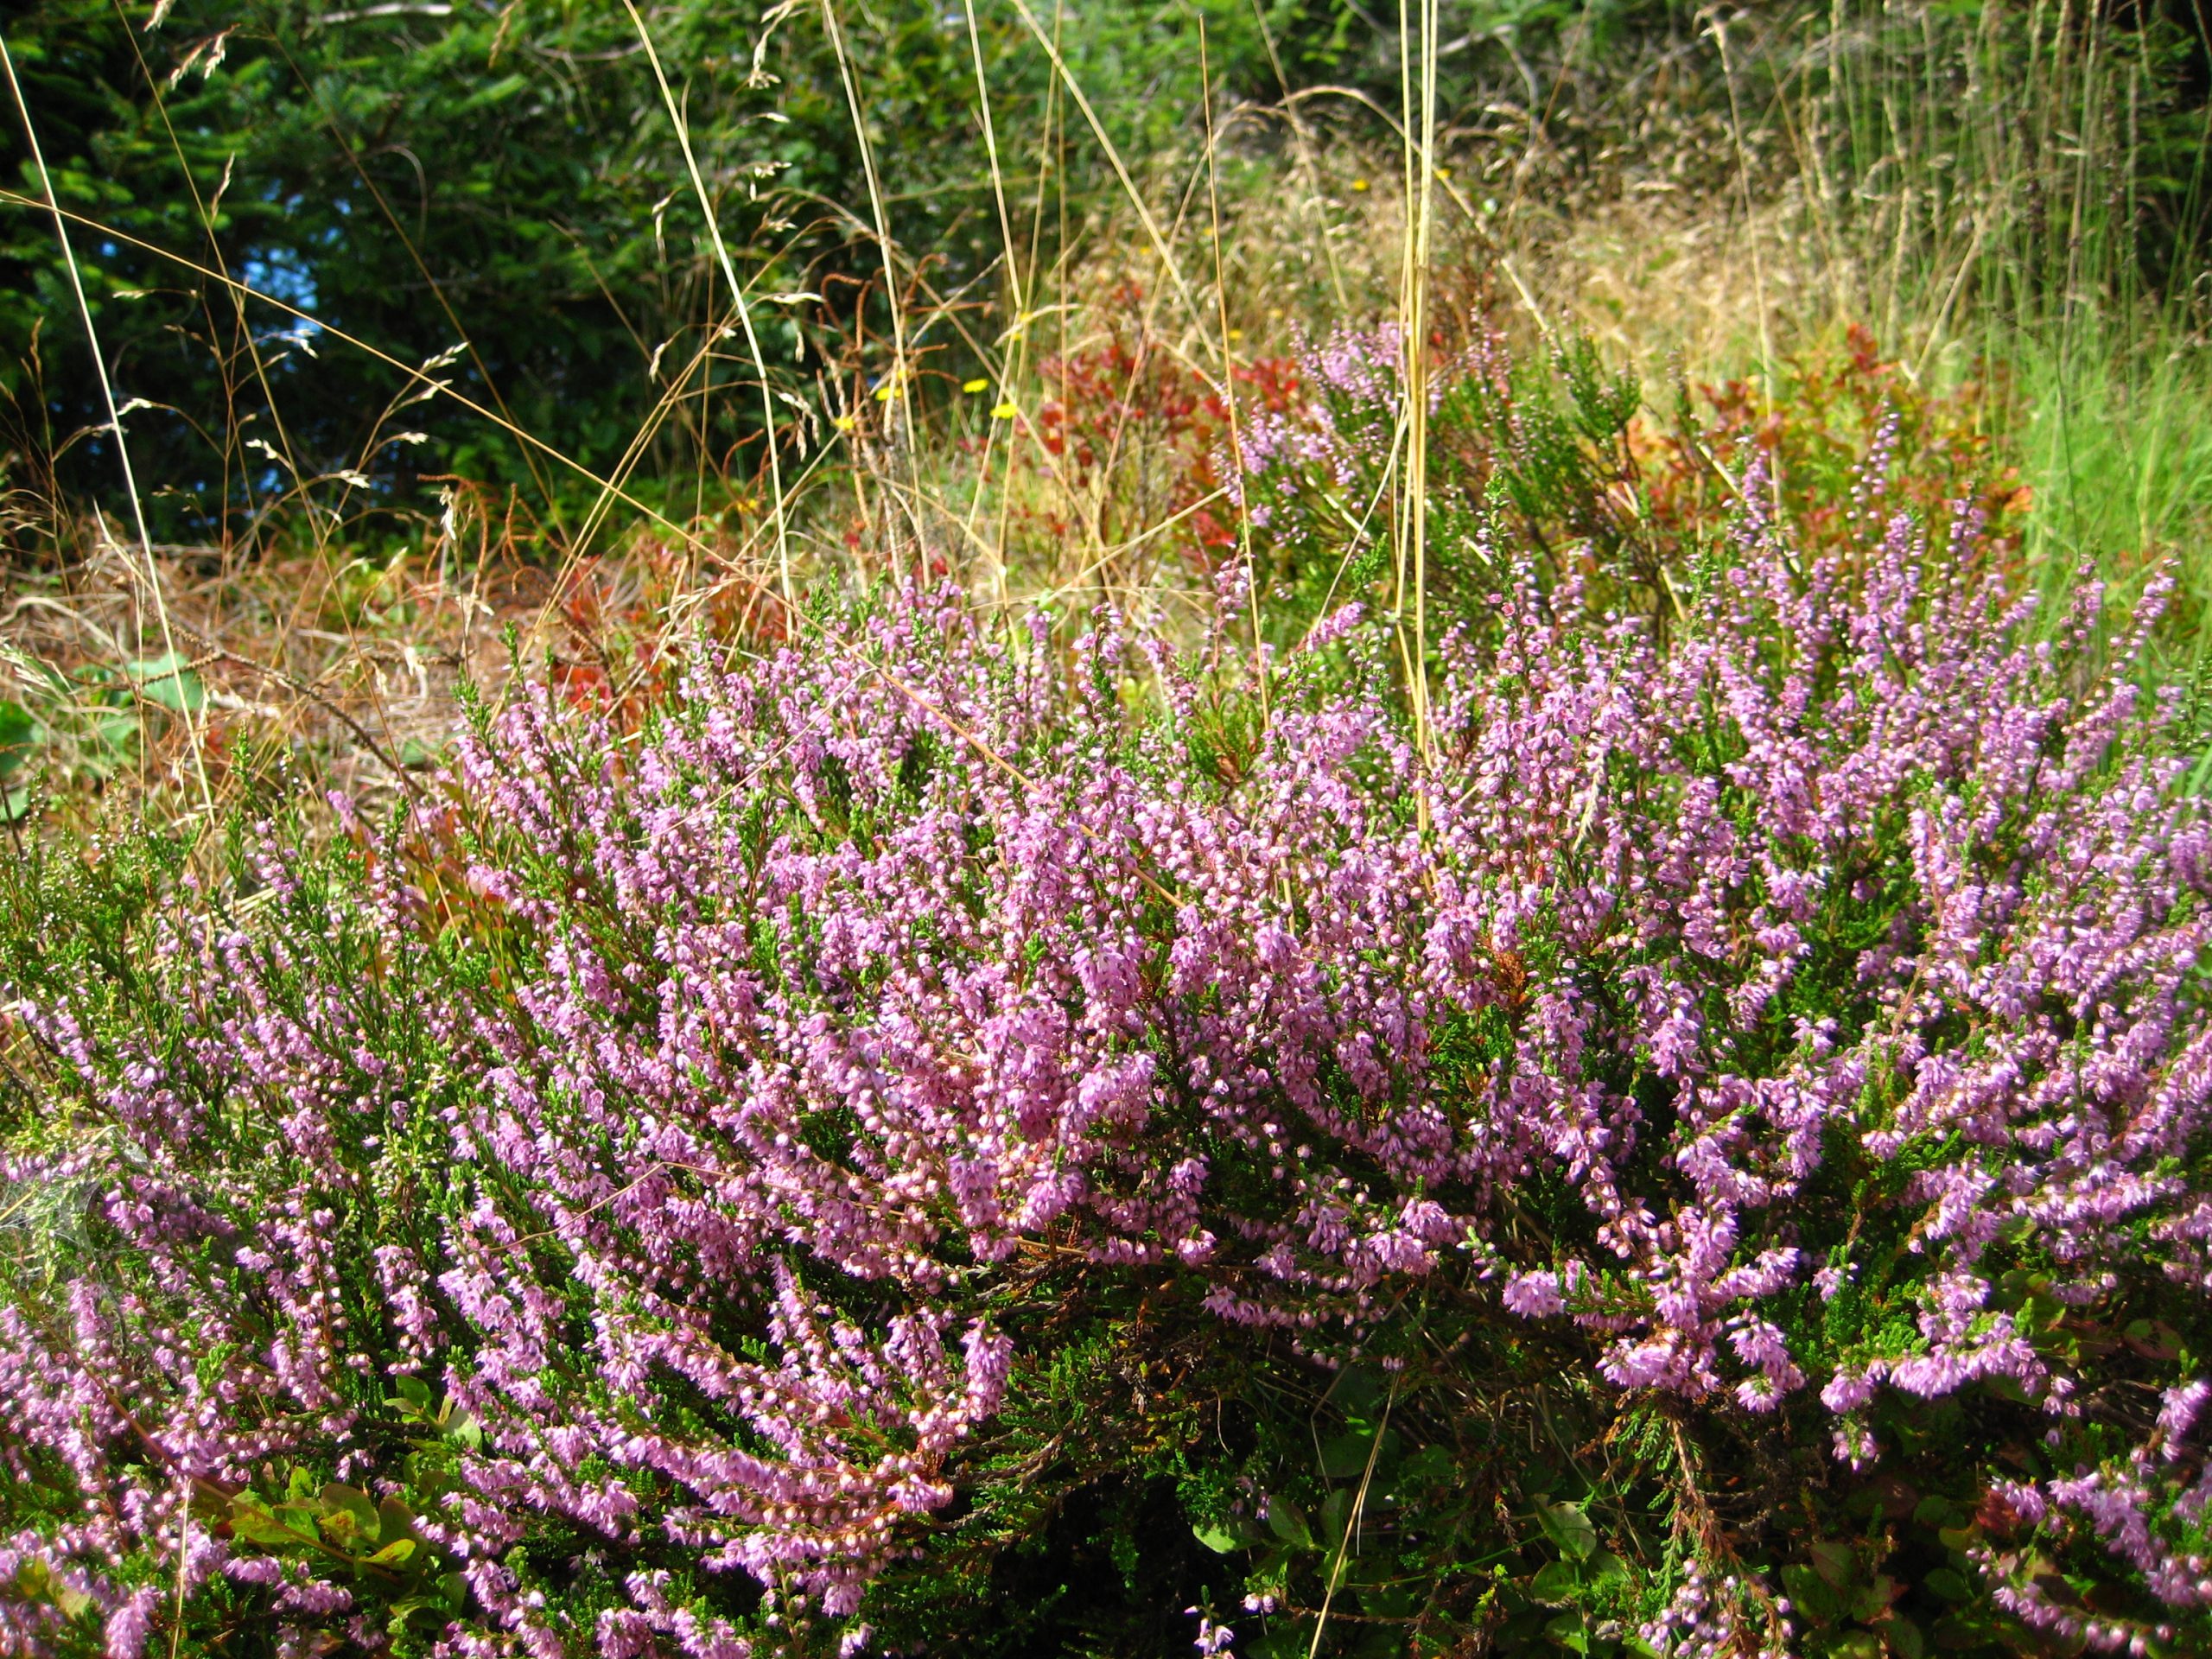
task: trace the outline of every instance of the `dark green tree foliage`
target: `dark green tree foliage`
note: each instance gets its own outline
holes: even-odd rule
[[[169,254],[213,267],[413,367],[467,344],[438,373],[465,395],[588,466],[610,466],[645,423],[657,397],[707,350],[643,475],[748,477],[760,461],[752,397],[698,396],[698,388],[755,378],[741,340],[709,341],[730,309],[677,137],[630,16],[622,6],[550,0],[332,9],[318,4],[39,0],[10,24],[9,41],[72,238],[118,397],[155,403],[128,424],[139,470],[171,530],[204,532],[219,515],[254,512],[302,476],[354,468],[399,490],[428,474],[518,482],[543,501],[566,470],[448,399],[394,408],[419,385],[404,370],[330,340],[273,303],[244,302]],[[813,289],[823,308],[760,308],[764,352],[801,392],[851,342],[884,333],[880,268],[844,79],[817,6],[748,10],[681,0],[644,10],[735,263],[761,292]],[[942,292],[979,273],[999,251],[963,13],[904,1],[841,12],[841,30],[869,125],[893,233]],[[1172,8],[1090,0],[1032,9],[1127,151],[1154,152],[1199,109],[1198,30],[1204,16],[1217,95],[1274,89],[1256,11],[1243,0]],[[63,483],[113,495],[114,466],[95,429],[105,421],[50,218],[19,198],[0,215],[0,384],[12,397],[10,447],[29,456],[64,451]],[[989,0],[976,16],[1008,172],[1033,188],[1051,66],[1014,6]],[[41,194],[14,111],[0,132],[0,178],[21,199]],[[1081,129],[1054,160],[1080,206],[1105,169]],[[1328,45],[1330,32],[1278,0],[1272,20],[1294,62]]]

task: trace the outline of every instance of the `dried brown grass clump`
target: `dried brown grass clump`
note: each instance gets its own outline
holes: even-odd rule
[[[722,542],[635,536],[605,555],[563,559],[524,527],[470,512],[464,500],[442,532],[380,558],[334,546],[272,549],[251,556],[219,548],[155,545],[150,561],[99,518],[65,526],[48,562],[0,566],[0,705],[20,714],[7,758],[11,816],[59,835],[122,809],[182,817],[221,814],[287,772],[372,804],[416,791],[449,744],[464,684],[497,702],[521,676],[543,679],[575,697],[636,707],[655,685],[671,635],[698,629],[735,641],[775,637],[785,624],[781,607]]]

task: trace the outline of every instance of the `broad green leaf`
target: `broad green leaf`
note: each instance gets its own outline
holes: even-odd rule
[[[407,1505],[397,1497],[385,1497],[378,1504],[378,1538],[386,1542],[403,1537],[415,1536],[415,1516]]]
[[[1581,1582],[1573,1567],[1565,1560],[1554,1560],[1540,1569],[1529,1583],[1528,1592],[1533,1599],[1554,1606],[1567,1605],[1573,1599]]]
[[[305,1504],[286,1504],[277,1506],[274,1512],[278,1523],[288,1529],[292,1535],[291,1541],[320,1541],[321,1535],[314,1511]]]
[[[1217,1554],[1227,1554],[1240,1549],[1243,1546],[1240,1539],[1224,1526],[1193,1526],[1193,1535],[1201,1544]]]
[[[1395,1429],[1384,1429],[1378,1446],[1371,1428],[1357,1428],[1324,1443],[1320,1452],[1322,1470],[1326,1477],[1336,1479],[1355,1479],[1367,1474],[1371,1451],[1377,1475],[1394,1464],[1402,1440]]]
[[[265,1546],[278,1546],[299,1541],[292,1531],[259,1497],[250,1493],[241,1493],[233,1497],[228,1518],[233,1536],[248,1542]]]
[[[1831,1622],[1841,1613],[1841,1605],[1834,1590],[1820,1578],[1812,1567],[1803,1562],[1791,1562],[1782,1567],[1780,1574],[1783,1587],[1802,1616],[1821,1624]]]
[[[1287,1497],[1279,1495],[1268,1498],[1267,1522],[1277,1537],[1285,1543],[1299,1549],[1310,1550],[1316,1547],[1313,1533],[1302,1512],[1295,1503]]]
[[[429,1386],[421,1377],[410,1374],[399,1376],[394,1379],[394,1390],[398,1401],[426,1414],[431,1409],[432,1397]]]
[[[1932,1495],[1921,1499],[1916,1506],[1912,1518],[1916,1524],[1938,1528],[1949,1524],[1955,1516],[1955,1508],[1949,1500],[1939,1495]]]
[[[135,749],[141,730],[138,716],[134,712],[106,715],[94,722],[94,731],[103,752],[92,759],[92,767],[103,774],[117,762],[127,760]]]
[[[1324,1443],[1320,1449],[1320,1470],[1326,1478],[1339,1479],[1356,1478],[1365,1471],[1373,1440],[1371,1435],[1355,1432],[1338,1436]]]
[[[1328,1391],[1327,1401],[1351,1418],[1370,1418],[1385,1395],[1382,1377],[1374,1370],[1363,1365],[1351,1365],[1340,1371]]]
[[[365,1494],[352,1487],[333,1483],[321,1488],[321,1498],[324,1515],[324,1529],[340,1546],[361,1551],[377,1543],[380,1536],[380,1520],[378,1510]]]
[[[1580,1505],[1570,1503],[1542,1503],[1537,1507],[1536,1518],[1548,1538],[1569,1559],[1577,1562],[1588,1560],[1597,1548],[1595,1529]]]
[[[1577,1653],[1586,1654],[1589,1649],[1587,1635],[1581,1615],[1578,1613],[1568,1613],[1554,1618],[1546,1625],[1546,1633],[1554,1641]]]
[[[1830,1541],[1818,1541],[1809,1545],[1808,1553],[1814,1568],[1827,1585],[1839,1592],[1846,1591],[1853,1583],[1857,1573],[1857,1561],[1849,1545]]]
[[[416,1541],[410,1538],[400,1538],[383,1546],[367,1559],[372,1564],[384,1566],[395,1566],[406,1561],[416,1553],[417,1547]]]
[[[46,1603],[58,1608],[67,1618],[75,1618],[92,1604],[89,1595],[53,1575],[49,1565],[43,1560],[34,1556],[20,1563],[14,1583],[17,1599],[32,1603]]]
[[[0,778],[6,778],[24,765],[44,736],[44,728],[19,702],[0,701]]]
[[[157,658],[131,661],[124,665],[124,670],[146,699],[177,712],[195,712],[206,705],[205,685],[187,661],[173,652],[166,652]]]
[[[1319,1536],[1329,1548],[1336,1548],[1343,1539],[1353,1497],[1352,1490],[1345,1485],[1332,1490],[1323,1503],[1319,1515],[1321,1529]]]
[[[1944,1567],[1930,1570],[1923,1580],[1925,1587],[1934,1594],[1946,1600],[1958,1602],[1969,1599],[1974,1592],[1966,1577],[1952,1567]]]
[[[1903,1586],[1887,1574],[1877,1573],[1870,1583],[1858,1591],[1852,1607],[1853,1617],[1864,1623],[1872,1623],[1880,1618],[1902,1591]]]

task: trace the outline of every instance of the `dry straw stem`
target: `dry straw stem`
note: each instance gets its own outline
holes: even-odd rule
[[[1308,1652],[1308,1659],[1316,1659],[1335,1595],[1341,1584],[1346,1559],[1360,1524],[1397,1393],[1397,1378],[1394,1376],[1354,1499],[1347,1513],[1343,1535],[1339,1537]]]
[[[1732,133],[1737,158],[1738,186],[1745,223],[1753,218],[1750,158],[1746,146],[1734,66],[1730,55],[1726,20],[1715,13],[1710,16],[1708,27],[1719,56],[1726,90]],[[1776,363],[1763,263],[1758,238],[1750,238],[1750,254],[1761,356],[1761,385],[1767,418],[1773,419],[1776,386]],[[1781,511],[1783,485],[1783,456],[1778,448],[1771,453],[1770,477],[1775,510]]]
[[[1317,229],[1319,243],[1327,264],[1332,289],[1338,315],[1350,315],[1351,302],[1328,223],[1312,131],[1299,111],[1262,0],[1251,0],[1252,13],[1278,89],[1284,122],[1290,130],[1302,203],[1311,213]]]
[[[786,607],[794,605],[785,493],[772,388],[747,300],[745,285],[738,277],[719,226],[717,214],[699,169],[688,125],[668,81],[645,22],[632,0],[623,1],[643,46],[682,152],[719,265],[728,287],[759,380],[769,465],[781,595]],[[609,490],[602,487],[601,503],[608,499]]]
[[[630,493],[618,480],[606,478],[504,416],[467,397],[435,372],[440,363],[412,365],[275,296],[260,291],[229,274],[60,206],[49,194],[45,201],[0,188],[0,203],[51,213],[59,224],[77,223],[174,264],[222,288],[239,303],[251,298],[298,321],[316,322],[325,339],[361,352],[403,373],[423,397],[442,395],[592,483],[607,500],[619,501],[703,558],[724,566],[730,563],[716,548]],[[161,619],[164,644],[173,658],[180,658],[160,571],[155,563],[151,543],[141,514],[137,519],[140,554],[146,566],[142,581]],[[194,710],[185,710],[203,808],[212,816],[214,794],[207,777],[204,752]],[[397,765],[365,738],[365,730],[317,693],[308,697],[328,709],[398,775]],[[730,574],[756,595],[766,593],[763,583],[734,567]],[[132,492],[134,512],[139,505],[135,488]],[[251,664],[251,658],[240,657],[231,660]]]
[[[24,132],[48,211],[51,213],[71,288],[86,336],[107,416],[106,430],[112,435],[139,548],[154,597],[165,652],[171,664],[181,661],[154,566],[154,554],[120,415],[95,326],[67,232],[67,218],[54,193],[32,118],[3,35],[0,37],[0,59]],[[197,721],[188,699],[180,697],[203,807],[210,822],[213,817],[213,798],[207,779]]]
[[[1205,314],[1183,274],[1168,240],[1165,238],[1122,157],[1084,92],[1068,67],[1055,39],[1046,33],[1026,0],[1013,0],[1025,24],[1045,51],[1057,75],[1084,116],[1141,224],[1160,263],[1174,286],[1192,321],[1203,331]],[[1226,362],[1226,340],[1218,342],[1223,361]]]
[[[1201,101],[1205,117],[1205,163],[1219,333],[1223,353],[1222,393],[1228,426],[1231,468],[1241,480],[1245,470],[1237,415],[1235,365],[1230,349],[1225,274],[1222,251],[1216,137],[1212,116],[1211,81],[1203,16],[1198,19],[1201,62]],[[1262,634],[1259,592],[1253,552],[1248,492],[1238,489],[1236,512],[1241,559],[1243,566],[1252,642],[1254,679],[1258,690],[1263,728],[1272,728],[1272,716],[1267,658]]]
[[[229,270],[216,232],[213,210],[229,181],[228,170],[217,188],[213,203],[204,196],[170,117],[161,78],[155,74],[140,46],[138,31],[130,27],[121,0],[113,0],[114,9],[162,124],[209,249],[209,257],[220,270]],[[259,342],[250,326],[242,296],[228,287],[223,290],[230,304],[236,338],[243,346],[272,423],[285,471],[296,480],[301,474],[296,452],[277,404]],[[325,544],[326,526],[309,502],[305,503],[309,532],[321,550]],[[237,433],[226,434],[226,466],[229,462]]]
[[[411,378],[427,396],[442,396],[472,414],[517,436],[539,452],[707,557],[721,561],[719,551],[694,532],[574,457],[454,388],[450,381],[437,378],[429,366],[411,364],[281,299],[202,264],[87,216],[55,205],[50,209],[57,217],[82,225],[269,306],[298,321],[315,322],[321,333],[337,343],[359,350]],[[48,211],[48,203],[0,188],[0,204]]]
[[[888,385],[899,413],[895,436],[905,452],[913,499],[921,496],[910,382],[912,375],[896,257],[864,110],[833,0],[820,0],[823,18],[838,66],[868,187],[874,235],[879,247],[893,332],[893,361]],[[911,517],[916,539],[916,580],[926,580],[928,566],[926,540],[918,513]]]
[[[504,428],[594,485],[607,497],[623,503],[695,550],[718,560],[717,552],[690,530],[672,521],[608,479],[436,378],[429,366],[411,365],[335,327],[322,323],[322,332],[334,342],[360,350],[407,376],[427,396],[443,395],[482,419]],[[298,320],[309,320],[307,313],[223,272],[54,205],[49,207],[59,219],[83,223],[219,284],[244,299],[251,297]],[[279,671],[264,671],[296,694],[321,704],[397,775],[400,767],[358,721],[327,700]],[[915,690],[893,679],[893,687],[946,728],[957,741],[978,747],[994,764],[1004,766],[1003,760]],[[30,209],[48,206],[12,192],[0,191],[0,200]],[[223,650],[222,658],[257,671],[264,667],[248,656]],[[149,540],[145,544],[150,582],[158,601],[161,590]],[[734,570],[731,577],[757,594],[764,590],[760,582]],[[855,648],[840,642],[832,648],[861,659]],[[212,791],[206,791],[212,813]]]
[[[373,201],[448,323],[500,415],[512,420],[512,410],[468,329],[463,326],[447,294],[353,144],[325,98],[322,80],[308,73],[292,54],[281,32],[270,29],[266,36],[285,60],[298,84],[308,90],[316,101],[325,130],[340,149],[349,167]],[[556,528],[563,530],[557,493],[540,466],[540,459],[527,444],[518,444],[518,451]],[[113,0],[120,15],[122,0]]]
[[[1418,101],[1413,86],[1413,39],[1405,1],[1401,0],[1399,16],[1406,187],[1401,315],[1403,346],[1405,477],[1401,490],[1395,600],[1402,642],[1409,566],[1414,634],[1406,669],[1417,746],[1425,760],[1433,758],[1426,652],[1426,525],[1428,410],[1427,374],[1428,334],[1427,295],[1431,269],[1437,92],[1435,63],[1440,33],[1435,0],[1421,0],[1419,42],[1421,73]],[[1416,804],[1424,834],[1428,827],[1426,793],[1417,793]],[[1420,124],[1418,144],[1413,137],[1416,118]]]
[[[324,785],[361,795],[411,791],[404,752],[434,753],[450,733],[454,685],[461,676],[497,677],[508,658],[495,636],[471,621],[491,610],[481,600],[483,573],[499,556],[487,550],[476,573],[479,592],[450,582],[435,562],[378,572],[359,562],[334,573],[319,551],[272,552],[238,567],[212,560],[203,550],[156,547],[156,578],[189,671],[200,681],[203,744],[211,792],[219,810],[281,748],[313,754],[310,775]],[[21,585],[0,610],[0,659],[15,669],[49,732],[40,748],[52,791],[43,821],[57,834],[72,823],[70,779],[109,777],[100,723],[113,713],[76,670],[111,667],[131,654],[124,642],[132,607],[153,605],[140,558],[97,540],[85,563],[61,567],[48,588]],[[496,612],[526,626],[542,572],[522,567]]]
[[[1018,320],[1027,315],[1022,265],[1009,213],[991,99],[972,0],[963,0],[963,13],[970,48],[981,124],[991,180],[994,204],[1001,234],[1003,266],[1011,315]],[[978,486],[972,494],[965,528],[973,540],[975,517],[982,504],[1001,423],[993,418],[987,425],[985,447],[978,471]],[[996,541],[991,550],[995,593],[1002,606],[1007,598],[1005,559],[1005,520],[1002,513]],[[1002,372],[993,394],[995,398],[1005,395],[1007,381]],[[978,352],[979,360],[988,361],[987,354]]]

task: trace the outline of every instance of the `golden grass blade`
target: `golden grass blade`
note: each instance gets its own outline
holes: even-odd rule
[[[770,469],[781,595],[786,607],[794,605],[779,439],[772,387],[742,284],[734,269],[712,201],[704,186],[686,122],[672,92],[646,23],[632,0],[623,0],[645,53],[665,108],[673,126],[726,283],[729,289],[759,379]]]
[[[315,322],[322,336],[364,353],[410,378],[429,394],[442,397],[533,447],[537,452],[637,512],[696,551],[722,563],[717,550],[694,532],[558,448],[459,391],[430,372],[277,297],[212,268],[98,219],[65,207],[49,208],[46,201],[0,188],[0,204],[44,212],[52,210],[65,220],[83,226],[123,245],[134,247],[301,321]]]
[[[1046,52],[1058,79],[1064,84],[1101,147],[1141,224],[1157,256],[1194,323],[1203,327],[1205,315],[1183,274],[1169,245],[1090,102],[1068,67],[1055,40],[1044,30],[1026,0],[1013,1],[1026,26]]]
[[[42,205],[18,196],[15,200],[44,207],[51,213],[69,283],[86,334],[108,418],[107,429],[112,434],[148,582],[151,589],[165,652],[172,664],[183,661],[177,651],[168,611],[155,565],[152,543],[111,382],[67,228],[72,215],[65,213],[54,189],[35,124],[3,35],[0,37],[0,58],[45,200]],[[188,697],[178,697],[204,810],[211,823],[214,815],[213,799],[206,769],[200,723]]]
[[[837,62],[861,156],[882,266],[893,331],[893,359],[890,386],[899,412],[898,439],[906,456],[910,483],[915,498],[920,496],[907,341],[894,245],[890,234],[879,175],[861,98],[833,0],[821,0],[821,10]],[[909,515],[916,537],[916,580],[926,581],[929,561],[919,515]]]
[[[1198,20],[1201,67],[1201,100],[1205,119],[1205,154],[1209,209],[1219,332],[1223,354],[1221,385],[1230,439],[1230,466],[1240,482],[1236,495],[1239,550],[1244,570],[1253,653],[1253,671],[1259,694],[1263,728],[1272,728],[1269,679],[1261,625],[1260,599],[1252,540],[1248,493],[1243,486],[1244,458],[1238,421],[1234,359],[1230,353],[1224,262],[1222,251],[1217,158],[1217,139],[1212,116],[1211,84],[1204,16]]]

